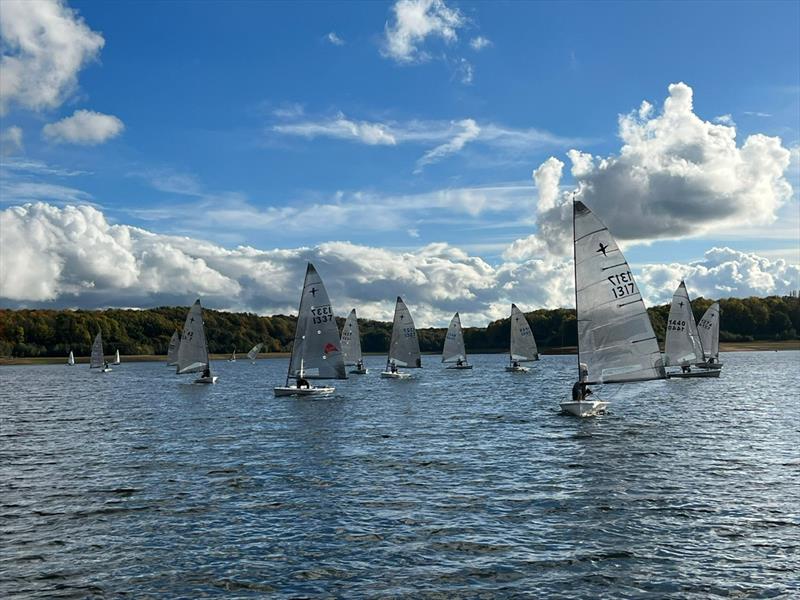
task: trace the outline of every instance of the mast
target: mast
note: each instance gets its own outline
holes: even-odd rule
[[[582,381],[581,380],[580,345],[580,339],[578,307],[577,271],[576,233],[575,214],[575,192],[573,192],[572,197],[573,219],[573,265],[574,287],[576,318],[576,342],[578,362],[578,382]]]
[[[301,338],[298,338],[299,330],[301,323],[301,311],[303,298],[303,294],[305,290],[305,284],[311,264],[310,261],[307,265],[307,270],[305,274],[298,307],[298,313],[296,326],[295,337],[287,371],[286,382],[285,387],[289,387],[289,382],[292,370],[293,358],[297,349],[299,340],[304,338],[304,333]],[[301,360],[301,377],[302,375],[302,358]]]

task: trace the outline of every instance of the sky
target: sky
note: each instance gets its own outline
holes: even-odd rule
[[[574,194],[594,210],[621,243],[648,304],[667,302],[683,277],[693,298],[785,294],[800,287],[800,2],[462,2],[435,0],[384,2],[78,2],[1,0],[0,25],[0,307],[90,308],[189,305],[199,295],[206,307],[270,314],[295,312],[306,261],[314,261],[342,317],[355,305],[362,317],[390,319],[396,295],[404,295],[419,326],[444,326],[456,310],[469,327],[507,316],[512,301],[524,309],[573,305],[570,199]]]

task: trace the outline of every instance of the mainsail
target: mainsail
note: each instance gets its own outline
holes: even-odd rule
[[[248,359],[252,361],[256,360],[257,356],[264,344],[262,343],[258,343],[260,344],[257,344],[249,351],[247,355]]]
[[[115,364],[121,364],[121,360],[119,351],[117,348],[115,355]]]
[[[104,365],[104,357],[102,337],[101,333],[100,330],[93,341],[90,364],[90,368],[102,368]]]
[[[177,365],[178,357],[178,353],[180,345],[181,337],[177,330],[173,334],[170,340],[169,347],[168,345],[167,362],[168,366],[173,366]]]
[[[678,366],[687,365],[703,359],[703,349],[685,284],[682,280],[673,296],[667,322],[664,359],[665,366]]]
[[[392,333],[387,364],[394,364],[398,366],[421,368],[421,357],[416,330],[409,311],[402,298],[398,295],[394,316]]]
[[[348,316],[344,325],[341,336],[341,347],[344,358],[345,365],[355,365],[362,360],[362,354],[358,322],[355,307]]]
[[[446,334],[442,356],[442,362],[445,363],[462,361],[466,361],[466,354],[462,328],[458,311],[453,317],[450,323]]]
[[[626,382],[665,378],[666,374],[657,341],[646,309],[628,264],[605,225],[580,201],[575,201],[573,207],[575,278],[578,331],[579,362],[586,365],[586,383],[603,383]]]
[[[207,342],[204,330],[200,300],[198,298],[187,314],[179,347],[176,373],[181,374],[203,371],[209,364]]]
[[[74,365],[75,363],[75,361],[73,351],[70,351],[69,354],[68,361],[68,365]]]
[[[323,379],[347,379],[343,356],[340,347],[339,332],[327,292],[319,275],[313,265],[309,262],[302,291],[295,336],[287,379],[287,387],[290,379],[302,375],[308,378]]]
[[[520,309],[514,304],[511,305],[511,317],[510,326],[511,330],[510,339],[510,355],[512,361],[533,361],[539,358],[536,342],[529,324],[526,318]]]
[[[719,354],[719,346],[720,312],[719,305],[716,301],[706,311],[698,324],[698,328],[702,347],[705,358],[718,358]]]

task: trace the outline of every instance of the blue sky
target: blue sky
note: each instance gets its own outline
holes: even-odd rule
[[[507,263],[550,259],[531,253],[510,259],[508,245],[539,232],[545,211],[531,173],[552,156],[564,163],[558,189],[565,193],[577,184],[566,151],[575,149],[601,159],[623,155],[619,116],[638,112],[644,100],[653,105],[651,114],[638,120],[642,135],[662,112],[672,83],[685,82],[694,97],[686,119],[730,127],[738,150],[749,136],[776,136],[789,161],[773,148],[732,158],[736,161],[775,161],[777,174],[765,181],[744,181],[733,192],[718,181],[689,182],[699,210],[733,193],[738,222],[707,216],[695,226],[675,226],[673,233],[631,223],[621,226],[632,264],[691,264],[716,245],[796,265],[800,260],[798,245],[798,149],[800,133],[800,4],[792,2],[598,2],[520,3],[421,2],[426,34],[402,38],[415,24],[396,10],[405,3],[147,2],[75,2],[54,5],[88,31],[103,37],[103,47],[87,50],[58,99],[44,106],[10,94],[0,131],[20,130],[19,141],[5,133],[1,208],[37,201],[61,208],[68,204],[94,206],[109,224],[133,226],[162,236],[181,235],[229,249],[242,245],[264,250],[310,248],[334,240],[403,254],[441,241],[500,270]],[[0,293],[18,303],[86,304],[122,301],[114,295],[91,301],[65,282],[69,274],[62,271],[49,294]],[[74,129],[45,129],[82,109],[118,119],[89,143],[75,139]],[[609,177],[586,177],[594,186],[596,208],[618,203],[601,214],[613,231],[615,214],[628,212],[629,190],[602,189]],[[20,56],[6,24],[41,16],[4,13],[4,57]],[[730,282],[710,282],[706,291],[740,293]],[[281,308],[279,301],[253,306],[243,301],[230,307],[269,310]],[[564,297],[531,293],[533,304],[550,304]],[[781,180],[793,188],[788,192],[763,191]],[[674,208],[667,200],[649,218]],[[787,272],[771,273],[796,288]],[[701,170],[719,166],[717,160],[698,163]],[[136,302],[157,302],[160,290]],[[484,307],[475,317],[495,314]],[[752,214],[772,217],[755,223]],[[654,159],[666,170],[663,154]]]

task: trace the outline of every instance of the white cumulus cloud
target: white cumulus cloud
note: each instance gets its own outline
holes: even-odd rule
[[[57,143],[68,143],[84,145],[95,145],[103,143],[121,134],[124,129],[124,123],[117,117],[87,110],[77,110],[71,115],[55,123],[47,124],[43,127],[43,135],[50,140]]]
[[[346,42],[338,35],[333,31],[326,34],[325,39],[331,44],[337,46],[343,46]]]
[[[0,10],[0,36],[2,40],[2,55],[0,59],[0,70],[2,77],[0,88],[0,115],[5,114],[12,104],[34,110],[57,108],[76,89],[78,72],[89,62],[96,58],[104,44],[104,37],[90,29],[75,11],[59,0],[3,0]]]
[[[443,0],[399,0],[393,5],[394,21],[386,24],[384,44],[382,50],[383,55],[401,63],[410,63],[427,60],[430,56],[419,48],[430,36],[438,37],[449,43],[457,40],[457,30],[465,25],[466,20],[459,10],[449,8]]]

